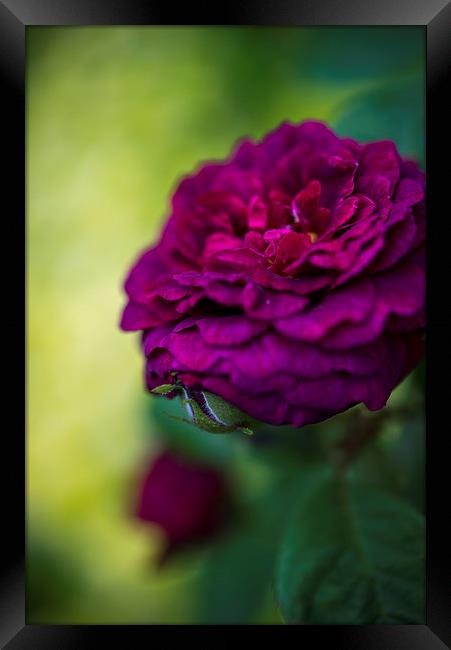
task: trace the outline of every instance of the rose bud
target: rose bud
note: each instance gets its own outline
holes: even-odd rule
[[[164,451],[154,458],[141,486],[138,501],[136,513],[138,518],[146,522],[154,524],[161,528],[166,538],[167,548],[164,554],[164,558],[176,548],[211,538],[218,534],[225,524],[228,500],[225,480],[221,473],[215,469],[181,457],[169,451]]]
[[[321,421],[362,402],[371,410],[381,409],[398,383],[414,368],[422,356],[425,319],[425,176],[415,163],[402,158],[391,140],[364,144],[337,136],[322,123],[307,122],[297,125],[285,123],[257,143],[244,139],[226,161],[208,164],[181,181],[173,197],[171,212],[159,242],[143,253],[130,270],[124,286],[128,297],[121,321],[123,330],[141,330],[147,386],[151,391],[163,384],[176,384],[196,393],[205,392],[219,397],[252,418],[275,425],[290,424],[296,427]]]

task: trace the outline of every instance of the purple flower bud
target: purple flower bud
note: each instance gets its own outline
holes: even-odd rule
[[[142,520],[159,526],[165,534],[169,551],[173,548],[207,539],[216,535],[224,525],[227,500],[227,487],[223,476],[215,469],[173,454],[169,451],[165,451],[153,459],[140,490],[136,515]]]

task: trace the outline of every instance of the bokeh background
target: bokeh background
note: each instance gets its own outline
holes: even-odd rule
[[[29,623],[281,623],[270,587],[276,534],[282,524],[280,502],[287,502],[305,455],[315,454],[317,431],[341,432],[348,414],[301,432],[284,432],[286,444],[272,442],[274,431],[257,443],[236,435],[214,436],[170,419],[159,401],[144,393],[142,381],[142,363],[137,336],[121,334],[117,325],[124,300],[121,285],[130,262],[159,234],[176,181],[204,161],[226,156],[237,139],[248,135],[258,138],[286,119],[295,122],[311,118],[326,121],[341,134],[363,140],[394,138],[402,154],[424,163],[425,40],[424,28],[363,28],[29,27],[27,33],[27,311],[28,384],[27,475],[27,619]],[[161,569],[154,563],[163,542],[158,531],[136,520],[132,514],[138,482],[161,441],[222,467],[232,480],[240,510],[240,525],[206,547],[185,552]],[[396,487],[421,509],[424,503],[423,367],[394,392],[388,408],[393,408],[379,439],[380,467],[362,457],[355,469],[376,482],[382,471],[391,473]]]

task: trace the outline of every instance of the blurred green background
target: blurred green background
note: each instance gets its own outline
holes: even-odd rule
[[[157,236],[168,211],[170,195],[181,175],[189,172],[202,161],[226,156],[237,139],[245,135],[259,137],[286,119],[295,122],[310,118],[326,121],[342,135],[367,140],[392,137],[402,153],[424,163],[425,37],[423,28],[364,28],[28,27],[27,32],[27,336],[28,357],[27,504],[27,622],[34,623],[151,623],[282,622],[270,590],[275,536],[281,525],[278,498],[286,500],[305,457],[316,453],[316,431],[339,431],[347,415],[313,429],[283,435],[298,452],[299,462],[290,462],[283,447],[271,443],[271,431],[260,445],[238,436],[217,437],[174,422],[142,389],[142,363],[137,336],[120,333],[117,322],[124,302],[121,285],[130,262]],[[185,553],[160,571],[152,561],[161,546],[160,534],[131,516],[137,482],[160,439],[166,439],[190,454],[207,457],[230,473],[242,513],[240,526],[211,547]],[[381,435],[380,452],[391,456],[382,467],[391,467],[396,487],[421,508],[423,467],[422,368],[394,392],[391,402],[413,406],[413,416],[389,419]],[[356,469],[376,481],[381,469],[365,463],[364,454]]]

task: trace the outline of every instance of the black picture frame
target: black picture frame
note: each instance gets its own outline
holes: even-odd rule
[[[450,540],[446,477],[449,473],[449,457],[446,452],[449,427],[447,413],[450,357],[449,353],[450,311],[443,308],[449,301],[449,241],[443,234],[446,219],[450,219],[449,199],[450,171],[447,159],[451,152],[449,132],[450,108],[444,99],[451,80],[451,2],[444,0],[379,0],[375,2],[352,0],[294,0],[249,2],[236,8],[227,7],[213,15],[204,7],[200,13],[190,6],[186,22],[181,20],[180,9],[175,12],[144,0],[0,0],[0,75],[2,83],[3,130],[3,156],[6,166],[2,191],[4,251],[13,253],[3,270],[4,319],[7,359],[4,416],[2,477],[4,481],[2,505],[2,560],[0,590],[0,640],[2,647],[34,649],[98,647],[113,640],[121,646],[138,647],[155,640],[155,633],[186,643],[186,626],[94,626],[28,625],[25,620],[24,517],[25,493],[25,428],[22,413],[26,412],[24,396],[26,344],[24,347],[26,318],[22,291],[25,284],[25,134],[25,30],[31,25],[120,25],[171,24],[170,19],[176,17],[177,25],[418,25],[424,27],[427,40],[427,115],[426,138],[428,184],[427,365],[426,420],[427,426],[427,624],[398,626],[265,626],[283,635],[293,627],[301,642],[312,641],[347,649],[384,650],[421,649],[434,650],[451,646],[451,603]],[[229,633],[217,635],[206,626],[191,626],[212,643],[227,642]],[[12,415],[11,425],[5,425],[5,414]],[[251,626],[256,635],[260,626]],[[264,640],[269,641],[267,628]]]

